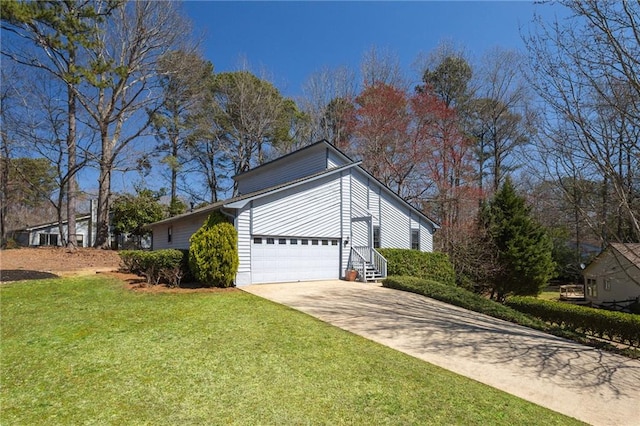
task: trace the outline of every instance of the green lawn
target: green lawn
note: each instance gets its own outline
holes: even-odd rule
[[[300,313],[244,293],[137,294],[125,290],[119,281],[98,277],[35,281],[5,285],[0,288],[2,323],[0,424],[335,424],[459,424],[464,425],[573,424],[578,422],[331,326]]]

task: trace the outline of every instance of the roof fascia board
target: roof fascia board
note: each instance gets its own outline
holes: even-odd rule
[[[57,220],[56,222],[52,222],[44,224],[36,225],[30,227],[24,228],[24,231],[32,231],[40,229],[47,228],[54,226],[58,226],[59,222]],[[91,218],[90,214],[84,216],[78,217],[77,216],[76,221],[83,221]],[[68,225],[68,220],[66,219],[62,221],[62,225]]]

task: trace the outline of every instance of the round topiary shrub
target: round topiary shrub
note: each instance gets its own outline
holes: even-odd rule
[[[233,286],[239,263],[237,248],[237,232],[232,224],[228,223],[225,217],[218,212],[213,212],[203,226],[190,238],[189,267],[196,280],[205,285],[225,288]]]

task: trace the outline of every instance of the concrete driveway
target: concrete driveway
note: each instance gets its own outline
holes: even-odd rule
[[[582,345],[414,294],[383,288],[377,285],[340,281],[309,282],[242,286],[242,290],[299,310],[336,326],[535,403],[594,425],[640,425],[640,361],[593,349]]]

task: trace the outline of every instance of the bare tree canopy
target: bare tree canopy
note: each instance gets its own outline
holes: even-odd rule
[[[565,182],[592,182],[599,188],[600,200],[596,217],[593,208],[583,212],[584,218],[598,234],[603,245],[610,241],[640,241],[640,6],[639,2],[596,1],[561,1],[573,13],[567,20],[550,24],[538,21],[538,31],[527,39],[531,64],[531,79],[539,95],[547,104],[545,133],[540,145],[550,173],[561,188],[578,203],[575,185],[566,186]]]

